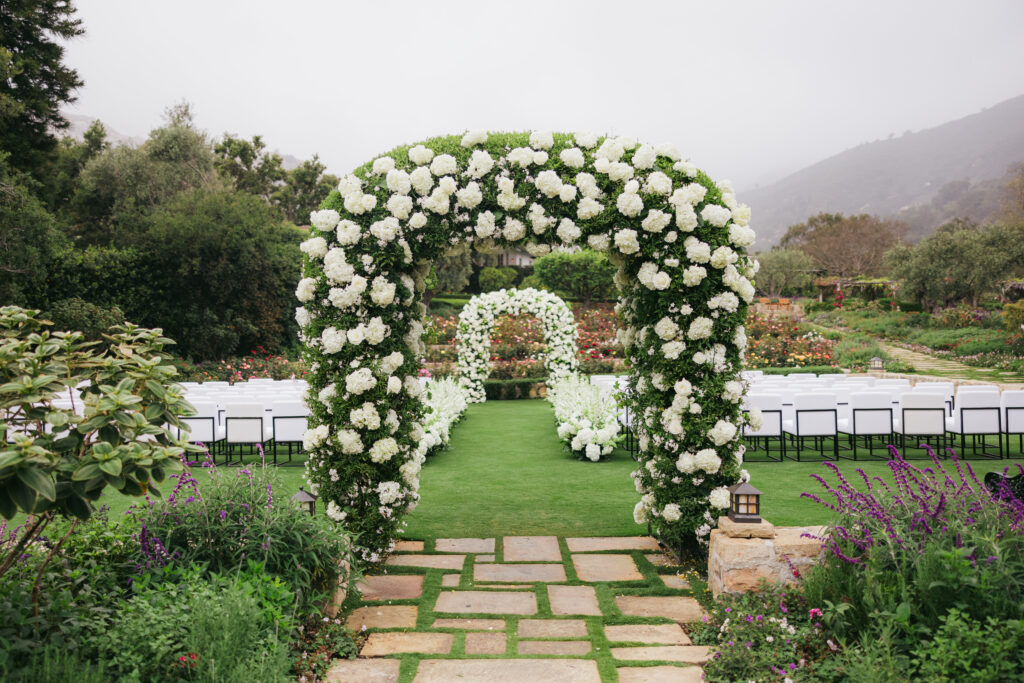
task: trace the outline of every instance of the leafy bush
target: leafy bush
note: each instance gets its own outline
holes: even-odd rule
[[[1012,333],[1019,333],[1024,325],[1024,300],[1006,304],[1003,309],[1002,319],[1005,329]]]
[[[990,617],[982,622],[955,608],[941,618],[939,627],[929,639],[922,641],[913,652],[913,659],[920,679],[945,683],[973,681],[984,683],[991,681],[1024,681],[1024,672],[1020,667],[1021,652],[1024,648],[1024,620],[1011,620],[1003,621]]]
[[[480,272],[478,280],[481,292],[487,292],[511,288],[514,284],[518,276],[516,269],[511,267],[485,267]]]
[[[260,561],[266,572],[280,577],[295,589],[302,605],[310,605],[321,596],[321,592],[332,588],[342,570],[338,563],[344,560],[351,564],[349,539],[333,524],[304,512],[289,500],[293,492],[275,491],[276,473],[267,468],[222,471],[208,463],[209,482],[200,487],[190,468],[176,476],[175,488],[163,503],[132,507],[129,512],[139,526],[139,543],[136,564],[143,571],[166,565],[203,564],[209,572],[222,573],[235,569],[249,561]]]
[[[0,558],[0,575],[9,569],[15,558],[59,515],[87,519],[92,511],[91,501],[96,501],[108,486],[124,494],[137,496],[147,492],[151,481],[161,482],[167,473],[180,470],[179,456],[191,447],[174,437],[165,425],[181,425],[178,416],[192,412],[179,386],[170,384],[175,372],[162,348],[171,342],[155,330],[142,329],[129,324],[112,328],[109,345],[98,346],[85,342],[81,333],[48,332],[36,311],[4,306],[0,311],[0,413],[6,416],[0,424],[0,515],[9,520],[18,512],[36,513],[25,535]],[[76,399],[71,388],[81,388]]]
[[[263,574],[261,565],[250,564],[246,570],[229,578],[215,575],[207,577],[201,567],[193,566],[176,573],[175,579],[137,586],[137,593],[119,607],[117,618],[109,627],[94,634],[96,657],[121,676],[144,680],[164,680],[171,679],[241,681],[250,680],[286,680],[291,665],[287,644],[294,622],[290,614],[294,593],[279,580]]]
[[[43,316],[53,322],[55,330],[82,332],[85,338],[90,341],[101,341],[104,335],[109,333],[115,326],[123,324],[125,320],[124,313],[116,305],[108,308],[95,305],[78,297],[73,297],[55,302]]]
[[[508,400],[536,398],[536,395],[531,396],[531,391],[542,381],[535,378],[527,378],[523,379],[501,379],[485,380],[484,385],[487,400]]]
[[[588,303],[593,299],[606,299],[614,297],[616,291],[613,279],[616,267],[610,263],[607,256],[603,253],[586,249],[578,252],[553,252],[541,257],[534,262],[534,271],[537,278],[546,288],[565,296],[575,297]]]

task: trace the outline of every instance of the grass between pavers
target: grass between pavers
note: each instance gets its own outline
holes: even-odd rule
[[[418,605],[416,629],[374,629],[374,632],[399,632],[426,631],[452,633],[454,637],[451,653],[442,655],[413,653],[390,656],[401,661],[399,683],[412,683],[419,664],[423,659],[501,659],[518,658],[541,659],[576,659],[595,660],[603,682],[613,682],[618,679],[617,668],[667,665],[680,667],[693,666],[665,660],[647,661],[614,660],[611,653],[612,644],[605,635],[604,626],[626,624],[669,624],[675,622],[666,618],[629,616],[621,614],[614,600],[617,595],[668,596],[688,596],[691,591],[666,588],[658,578],[660,574],[675,574],[678,568],[654,566],[644,555],[652,551],[600,551],[575,554],[626,554],[632,557],[644,579],[635,581],[588,583],[579,580],[565,537],[558,537],[562,564],[568,581],[553,583],[536,583],[529,589],[501,589],[500,592],[533,592],[539,609],[534,615],[501,615],[486,613],[439,613],[432,610],[441,591],[462,590],[488,591],[496,589],[495,585],[472,585],[472,579],[477,556],[492,553],[438,553],[467,556],[461,571],[399,566],[385,567],[387,574],[421,574],[425,576],[422,595],[417,599],[364,602],[354,595],[345,603],[348,611],[360,606],[387,605]],[[480,619],[500,619],[505,621],[506,653],[498,655],[465,655],[465,630],[432,627],[437,618]],[[599,607],[606,616],[565,616],[552,614],[546,585],[585,585],[594,587]],[[519,621],[524,619],[582,620],[587,628],[587,637],[553,638],[520,638],[518,634]],[[518,655],[519,640],[567,641],[572,640],[589,640],[592,650],[585,655]],[[423,553],[400,553],[404,555],[435,554],[436,537],[425,538]],[[461,580],[458,587],[446,588],[441,585],[443,575],[458,574]],[[504,562],[502,537],[498,535],[494,554],[498,562]],[[659,647],[645,643],[616,641],[614,647],[646,646]],[[533,564],[532,561],[507,564]]]

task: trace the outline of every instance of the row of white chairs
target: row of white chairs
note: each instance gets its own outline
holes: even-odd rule
[[[958,440],[962,455],[966,455],[969,436],[972,455],[1002,457],[1011,450],[1012,437],[1017,436],[1017,451],[1024,453],[1024,391],[1000,391],[997,385],[960,385],[943,381],[919,381],[915,386],[906,378],[880,378],[839,374],[792,373],[786,376],[766,375],[759,371],[745,371],[742,375],[749,387],[743,402],[744,411],[756,406],[765,417],[761,430],[744,429],[744,435],[753,446],[763,445],[771,455],[770,443],[774,440],[779,445],[774,453],[781,459],[785,457],[786,441],[794,446],[798,459],[809,438],[822,456],[830,444],[833,458],[838,458],[841,451],[850,452],[855,460],[862,443],[872,457],[878,443],[886,453],[889,443],[904,448],[918,438],[926,440],[939,449]],[[628,377],[596,374],[590,381],[611,391],[628,391]],[[627,407],[622,409],[620,419],[627,432],[627,447],[632,436],[632,418]],[[985,437],[996,437],[996,451],[992,452]]]

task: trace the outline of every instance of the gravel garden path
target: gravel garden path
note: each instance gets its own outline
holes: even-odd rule
[[[349,627],[368,634],[358,659],[337,661],[325,680],[342,682],[505,683],[557,681],[564,683],[701,681],[701,667],[708,657],[708,647],[693,645],[682,625],[700,620],[702,612],[678,570],[651,537],[606,537],[507,536],[492,538],[440,538],[424,541],[401,541],[381,572],[366,577],[356,586],[361,595],[358,607],[347,617]]]

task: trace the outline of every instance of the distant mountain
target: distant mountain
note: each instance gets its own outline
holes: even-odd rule
[[[68,129],[59,135],[67,135],[76,139],[81,140],[85,132],[97,118],[64,112],[64,116],[68,121],[70,125]],[[146,138],[126,135],[115,130],[105,123],[103,123],[106,133],[107,140],[114,146],[122,145],[137,146],[143,143]]]
[[[998,208],[998,184],[994,180],[1003,178],[1011,166],[1024,161],[1024,96],[1019,96],[967,117],[926,130],[858,146],[799,171],[771,185],[739,193],[741,200],[753,207],[753,225],[758,233],[758,249],[776,245],[789,226],[801,222],[818,212],[867,213],[907,220],[911,225],[910,235],[919,237],[929,233],[955,209],[978,221],[986,219]]]

